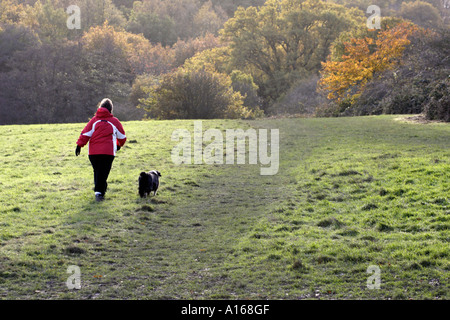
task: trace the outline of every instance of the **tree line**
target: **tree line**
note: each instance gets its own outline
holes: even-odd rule
[[[106,96],[115,102],[115,114],[125,120],[136,120],[145,117],[161,119],[192,118],[253,118],[265,115],[300,114],[332,116],[389,113],[408,113],[425,112],[429,117],[448,120],[448,8],[440,0],[418,1],[378,0],[382,15],[381,29],[371,30],[366,27],[368,0],[247,0],[243,1],[225,0],[41,0],[1,0],[0,8],[0,124],[79,122],[91,117],[98,102]],[[71,4],[80,7],[80,29],[71,29],[66,25],[69,14],[65,11]]]

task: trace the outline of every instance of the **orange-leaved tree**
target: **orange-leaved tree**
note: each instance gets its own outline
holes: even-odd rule
[[[409,22],[403,22],[394,27],[382,31],[372,30],[368,32],[378,32],[375,37],[354,38],[349,41],[344,43],[345,47],[345,53],[339,61],[334,61],[330,60],[322,63],[321,78],[319,82],[319,89],[328,93],[328,99],[340,101],[346,98],[351,98],[361,93],[366,83],[372,79],[376,74],[393,67],[398,64],[406,47],[410,44],[409,37],[425,31],[419,27]]]

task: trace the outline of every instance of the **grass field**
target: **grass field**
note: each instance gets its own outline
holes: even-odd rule
[[[174,165],[170,153],[176,142],[171,140],[172,131],[181,127],[193,131],[193,121],[152,121],[123,123],[128,139],[124,148],[118,152],[109,179],[109,189],[104,202],[96,204],[93,193],[93,175],[85,147],[79,157],[74,156],[75,143],[85,124],[0,126],[0,134],[3,138],[0,157],[0,298],[9,299],[449,299],[450,248],[450,126],[446,124],[416,124],[397,121],[395,116],[321,119],[269,119],[250,121],[213,120],[203,122],[203,128],[275,128],[280,130],[280,168],[275,176],[260,176],[260,165]],[[158,196],[140,200],[137,191],[138,173],[157,168],[162,174]],[[79,266],[81,274],[81,289],[69,290],[66,285],[70,265]],[[380,289],[368,289],[368,267],[379,267]]]

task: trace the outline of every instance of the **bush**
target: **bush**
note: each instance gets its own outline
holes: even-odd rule
[[[367,84],[364,90],[355,101],[353,105],[349,109],[345,111],[345,115],[350,116],[378,115],[383,113],[383,109],[380,102],[386,97],[390,95],[392,89],[392,85],[389,80],[392,76],[392,71],[387,71],[381,76],[374,79]]]
[[[330,101],[322,104],[316,107],[314,114],[315,117],[337,117],[341,115],[341,106],[335,102],[334,101]]]
[[[432,120],[442,120],[450,123],[450,90],[449,88],[450,82],[448,78],[447,79],[437,82],[434,87],[431,93],[431,98],[424,108],[424,112],[427,119]]]
[[[269,113],[274,114],[294,114],[311,115],[318,106],[326,102],[326,97],[321,93],[317,92],[317,83],[319,79],[318,75],[313,75],[297,82],[269,109]]]
[[[422,112],[423,105],[427,98],[426,94],[424,94],[423,89],[417,86],[413,85],[406,85],[396,92],[393,92],[382,100],[383,112],[387,114],[417,114]]]
[[[186,71],[181,69],[164,76],[159,85],[150,90],[148,97],[140,100],[143,108],[148,111],[150,118],[169,119],[202,119],[225,118],[246,118],[251,117],[251,112],[246,109],[243,105],[243,96],[238,92],[233,91],[230,77],[224,74],[208,72],[203,70],[197,71]]]
[[[359,95],[355,95],[353,96],[347,97],[339,101],[334,100],[332,101],[322,103],[316,107],[314,114],[317,117],[332,117],[347,116],[351,116],[355,115],[354,112],[354,106],[355,102]]]

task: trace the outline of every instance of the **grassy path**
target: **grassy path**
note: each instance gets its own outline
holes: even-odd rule
[[[10,144],[3,163],[2,178],[3,191],[2,225],[0,256],[0,295],[6,298],[57,298],[150,299],[179,298],[184,299],[233,297],[234,282],[230,280],[226,263],[239,239],[257,222],[274,200],[281,199],[278,189],[282,188],[282,182],[259,176],[259,166],[239,165],[187,165],[175,166],[171,161],[170,152],[175,143],[170,140],[172,131],[178,128],[192,128],[192,122],[142,122],[125,124],[129,141],[114,162],[109,184],[108,200],[103,203],[94,203],[91,188],[92,173],[84,149],[79,159],[73,156],[72,147],[81,125],[56,126],[57,136],[52,135],[52,126],[2,127],[16,144]],[[154,168],[163,173],[159,194],[155,198],[141,200],[137,194],[137,178],[141,170],[149,170]],[[67,289],[65,282],[69,275],[66,271],[70,264],[80,267],[82,289],[73,291]],[[209,125],[220,128],[247,127],[245,123],[212,120]],[[23,162],[28,163],[18,170],[15,164]],[[48,141],[47,146],[39,145],[41,140]],[[20,191],[22,186],[26,186],[25,192]]]
[[[174,165],[169,154],[176,143],[170,140],[173,130],[184,127],[193,132],[193,121],[130,122],[124,124],[129,141],[114,162],[106,202],[98,204],[93,201],[92,174],[86,149],[78,159],[74,155],[74,145],[83,124],[16,126],[1,126],[0,133],[6,140],[0,160],[0,298],[15,299],[255,299],[352,298],[385,299],[449,299],[449,214],[450,128],[444,124],[422,125],[397,122],[392,116],[327,119],[289,119],[250,121],[204,120],[204,128],[280,128],[280,170],[276,176],[260,176],[258,165]],[[137,196],[137,178],[141,170],[158,169],[163,175],[160,190],[156,197],[142,200]],[[70,290],[66,287],[67,267],[77,265],[81,272],[81,290]],[[367,288],[367,268],[374,265],[381,269],[381,289],[372,291]]]

